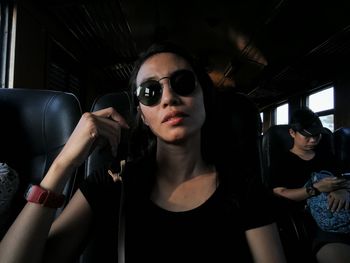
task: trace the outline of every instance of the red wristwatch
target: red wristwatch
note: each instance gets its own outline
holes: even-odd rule
[[[62,194],[57,194],[45,189],[44,189],[38,185],[34,185],[30,184],[25,194],[25,199],[29,202],[40,204],[45,207],[55,208],[59,208],[63,205],[65,200],[65,196]]]

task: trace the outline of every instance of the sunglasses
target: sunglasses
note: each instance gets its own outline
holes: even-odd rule
[[[171,89],[178,95],[183,96],[187,96],[191,94],[195,90],[196,86],[196,81],[194,73],[192,71],[183,69],[185,70],[179,70],[175,72],[169,77],[164,77],[158,80],[148,80],[142,83],[137,87],[136,92],[136,96],[139,102],[147,106],[153,106],[157,104],[160,100],[162,95],[163,88],[159,81],[163,79],[168,78],[170,82]]]

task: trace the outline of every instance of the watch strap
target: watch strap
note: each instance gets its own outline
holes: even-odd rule
[[[59,208],[63,205],[65,200],[65,196],[62,194],[58,194],[51,191],[45,189],[38,185],[36,185],[30,184],[25,194],[25,199],[29,202],[40,204],[45,207],[55,208]]]

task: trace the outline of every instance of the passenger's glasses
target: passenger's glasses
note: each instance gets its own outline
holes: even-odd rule
[[[170,85],[172,90],[177,94],[181,96],[187,96],[191,94],[195,90],[196,86],[196,82],[195,77],[193,72],[189,70],[180,70],[175,72],[169,77],[164,77],[158,80],[148,80],[140,84],[137,88],[136,92],[136,96],[140,103],[147,106],[153,106],[157,104],[161,98],[163,89],[161,84],[158,82],[161,80],[167,78],[170,80]]]

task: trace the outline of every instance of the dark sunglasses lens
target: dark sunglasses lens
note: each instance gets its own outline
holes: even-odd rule
[[[196,86],[195,79],[193,72],[188,70],[181,70],[172,75],[170,80],[171,82],[171,87],[177,94],[181,96],[185,96],[189,95],[194,91]]]
[[[162,92],[162,88],[160,84],[156,81],[151,80],[143,83],[138,87],[137,96],[138,100],[143,104],[147,106],[151,106],[156,104],[159,100],[161,96]]]

